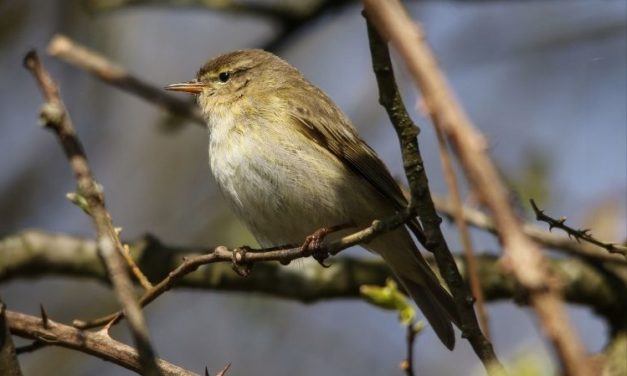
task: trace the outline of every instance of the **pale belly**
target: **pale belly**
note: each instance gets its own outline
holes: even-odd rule
[[[379,199],[364,182],[348,170],[333,156],[314,144],[306,142],[302,134],[295,132],[287,139],[279,136],[266,134],[266,138],[257,138],[249,133],[245,136],[231,132],[226,139],[214,134],[210,141],[210,153],[211,169],[222,192],[240,218],[247,226],[263,247],[302,243],[305,237],[320,228],[346,224],[357,225],[366,225],[382,214],[376,207],[381,207]],[[268,137],[273,137],[272,142],[268,143]]]

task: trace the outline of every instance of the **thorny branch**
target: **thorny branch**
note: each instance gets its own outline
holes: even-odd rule
[[[569,237],[573,237],[578,241],[583,240],[602,248],[613,254],[619,254],[626,258],[627,258],[627,246],[620,244],[603,242],[593,237],[590,232],[590,229],[585,229],[581,230],[573,228],[565,224],[566,220],[566,217],[560,217],[558,220],[546,214],[544,210],[539,209],[534,200],[530,198],[530,203],[534,211],[537,220],[545,222],[549,225],[549,231],[556,227],[567,233]]]
[[[104,195],[101,187],[96,181],[92,174],[82,145],[75,131],[70,118],[61,99],[58,88],[41,63],[35,51],[31,51],[24,57],[24,65],[32,74],[36,80],[46,101],[41,112],[41,119],[44,126],[55,134],[64,150],[67,158],[74,173],[77,185],[77,192],[73,195],[83,210],[87,212],[92,219],[97,231],[99,254],[105,265],[119,302],[129,318],[129,326],[139,353],[139,358],[144,374],[149,375],[159,375],[159,370],[155,362],[155,356],[141,310],[134,296],[132,283],[127,273],[122,256],[123,246],[113,225],[109,214],[105,207]]]
[[[486,151],[486,142],[481,134],[475,129],[450,90],[433,54],[425,41],[423,32],[409,17],[399,1],[385,1],[365,0],[366,12],[379,31],[389,39],[399,52],[423,95],[424,106],[436,127],[441,128],[454,150],[473,189],[492,213],[505,252],[504,263],[529,294],[529,299],[539,318],[545,333],[552,342],[560,359],[565,373],[569,375],[592,375],[584,349],[569,321],[556,286],[552,283],[546,261],[538,246],[523,233],[520,223],[509,204],[507,197],[508,193]]]
[[[426,239],[425,247],[435,255],[438,267],[444,279],[452,292],[461,320],[461,328],[464,337],[468,339],[477,355],[487,370],[502,368],[490,342],[481,331],[473,307],[473,299],[464,283],[440,228],[441,220],[437,214],[430,194],[427,177],[423,165],[419,147],[416,137],[418,133],[417,128],[408,115],[396,84],[389,53],[386,42],[381,38],[370,22],[370,17],[368,13],[367,22],[373,69],[378,82],[380,102],[386,110],[401,140],[410,138],[402,144],[402,155],[411,192],[411,203],[415,205],[417,213],[423,226]],[[417,166],[413,174],[408,173],[408,166]]]
[[[285,265],[295,259],[314,256],[312,249],[307,247],[295,247],[269,250],[259,249],[251,249],[247,247],[238,248],[233,250],[223,246],[218,246],[206,254],[185,258],[181,264],[158,283],[144,293],[139,302],[143,306],[147,305],[169,289],[179,280],[186,275],[196,270],[203,265],[219,262],[231,262],[234,270],[239,274],[250,274],[254,263],[266,261],[275,261]],[[398,213],[382,220],[374,220],[371,226],[328,243],[322,243],[319,250],[316,250],[316,254],[323,253],[330,255],[335,255],[345,249],[371,240],[382,233],[395,229],[404,223],[408,218],[405,213]],[[87,322],[79,320],[74,321],[74,326],[83,329],[100,326],[106,324],[116,324],[125,314],[121,311],[110,315]]]
[[[7,320],[11,333],[20,337],[31,339],[47,346],[59,346],[79,351],[113,363],[140,374],[145,374],[145,369],[136,350],[129,346],[113,339],[103,330],[95,332],[83,331],[54,321],[48,318],[39,318],[25,314],[6,310]],[[160,374],[174,376],[196,376],[197,374],[179,367],[160,359],[155,359],[157,369]]]

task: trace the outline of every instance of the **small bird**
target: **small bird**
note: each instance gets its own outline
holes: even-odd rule
[[[220,189],[238,216],[247,226],[262,247],[274,247],[289,244],[302,244],[307,237],[320,229],[349,225],[358,228],[369,226],[373,220],[387,217],[406,207],[407,202],[400,188],[376,153],[362,140],[348,118],[324,92],[306,80],[298,70],[277,56],[263,50],[252,49],[231,52],[208,61],[198,72],[195,80],[166,86],[168,90],[193,93],[208,125],[210,167]],[[453,350],[455,338],[451,322],[459,326],[458,314],[454,302],[425,261],[406,228],[402,227],[376,238],[362,247],[380,255],[419,307],[445,346]],[[419,222],[415,219],[407,225],[422,243],[424,238]]]

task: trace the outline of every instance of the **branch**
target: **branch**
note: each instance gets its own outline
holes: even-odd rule
[[[360,299],[359,289],[360,285],[384,285],[390,273],[383,261],[376,259],[360,259],[345,257],[333,258],[331,268],[321,268],[315,263],[305,263],[297,270],[287,269],[276,263],[257,263],[248,277],[242,278],[233,271],[229,263],[216,263],[184,276],[174,283],[172,287],[261,294],[308,303],[332,299]],[[22,278],[44,278],[50,276],[61,276],[69,278],[87,278],[105,283],[109,283],[97,253],[97,245],[94,240],[33,230],[29,230],[0,239],[0,283]],[[588,306],[619,329],[627,315],[627,267],[620,267],[621,274],[607,273],[604,268],[574,259],[552,259],[550,267],[568,303]],[[152,281],[160,281],[181,264],[181,258],[191,259],[200,254],[200,247],[175,247],[166,245],[151,236],[130,242],[131,253],[140,267]],[[496,256],[478,255],[477,259],[479,279],[487,301],[509,299],[521,303],[526,303],[526,295],[510,274],[502,270]],[[465,280],[467,276],[466,260],[457,256],[456,261]],[[426,259],[433,266],[433,258]]]
[[[7,316],[6,305],[0,300],[0,375],[11,376],[21,376],[22,374],[21,369],[16,354],[16,350],[14,346],[7,321],[6,314]]]
[[[542,246],[564,252],[570,255],[590,261],[596,261],[627,265],[627,260],[620,256],[615,254],[610,254],[586,243],[581,243],[571,238],[546,231],[535,225],[530,223],[526,223],[522,225],[523,233]],[[477,228],[485,230],[494,234],[498,234],[493,218],[479,210],[466,206],[463,209],[464,220],[469,224]],[[433,198],[437,211],[451,219],[454,217],[454,209],[452,204],[448,200],[435,196]]]
[[[83,331],[54,321],[48,318],[46,320],[21,313],[6,310],[7,321],[12,334],[41,342],[47,345],[63,347],[79,351],[113,363],[140,374],[146,371],[136,350],[129,346],[113,339],[104,331],[93,332]],[[163,375],[182,376],[191,376],[196,374],[160,359],[155,359],[158,372]]]
[[[546,260],[537,245],[524,234],[519,221],[508,203],[508,193],[486,151],[486,143],[483,137],[472,125],[452,94],[445,79],[438,66],[435,58],[425,42],[423,32],[408,16],[399,1],[388,1],[384,2],[365,0],[367,13],[380,32],[388,37],[399,52],[414,78],[416,85],[422,92],[425,106],[435,126],[441,129],[452,146],[472,187],[492,213],[505,252],[504,263],[530,295],[530,300],[541,322],[545,333],[554,344],[566,374],[571,375],[591,375],[584,349],[569,321],[556,288],[551,282]]]
[[[206,125],[196,105],[183,100],[166,92],[162,89],[144,81],[127,72],[124,68],[110,61],[103,56],[75,42],[63,35],[55,35],[48,45],[48,54],[89,72],[104,82],[120,89],[136,95],[175,115],[192,120],[195,124],[205,127]]]
[[[534,200],[530,198],[530,203],[536,215],[536,220],[546,222],[549,226],[549,231],[555,227],[561,229],[567,233],[569,237],[573,237],[579,242],[582,240],[602,248],[613,254],[618,254],[627,259],[627,246],[620,244],[603,242],[595,238],[590,234],[590,230],[588,229],[579,230],[571,227],[565,224],[566,220],[566,216],[559,219],[555,219],[546,214],[543,210],[539,209]]]
[[[60,97],[59,90],[41,63],[35,51],[31,51],[24,57],[24,65],[32,74],[36,80],[46,101],[42,109],[41,117],[44,127],[52,131],[57,137],[64,150],[75,176],[78,191],[73,196],[81,208],[89,214],[96,228],[98,236],[98,249],[114,288],[117,297],[123,309],[129,318],[129,326],[138,349],[143,372],[148,375],[158,375],[159,371],[155,362],[155,357],[141,310],[135,299],[131,280],[127,274],[122,256],[123,248],[105,205],[104,197],[101,186],[97,183],[92,174],[82,145],[75,131],[70,118]]]
[[[374,72],[376,76],[379,89],[379,101],[386,110],[401,142],[401,148],[404,165],[410,188],[410,208],[414,207],[424,228],[424,234],[426,239],[425,248],[434,253],[440,272],[450,289],[456,303],[461,321],[460,329],[471,344],[475,352],[487,370],[502,368],[490,342],[481,332],[473,307],[474,301],[462,279],[440,228],[441,219],[437,214],[430,194],[428,182],[417,140],[418,128],[411,120],[404,105],[396,84],[387,45],[372,26],[368,15],[368,32]]]

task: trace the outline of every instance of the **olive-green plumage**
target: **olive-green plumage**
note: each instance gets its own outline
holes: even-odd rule
[[[399,187],[375,152],[360,138],[350,121],[325,93],[310,83],[293,67],[273,54],[260,50],[243,50],[226,54],[211,60],[199,70],[196,80],[190,83],[171,85],[172,90],[188,91],[198,94],[198,103],[209,127],[209,152],[211,169],[221,190],[238,215],[264,247],[302,243],[305,237],[320,228],[348,224],[358,227],[368,226],[375,219],[387,216],[406,206],[406,201]],[[363,247],[381,255],[421,309],[443,343],[452,350],[455,340],[451,322],[456,322],[457,314],[451,296],[444,290],[416,247],[406,228],[400,228],[377,238]],[[420,240],[422,236],[417,220],[409,225]]]

